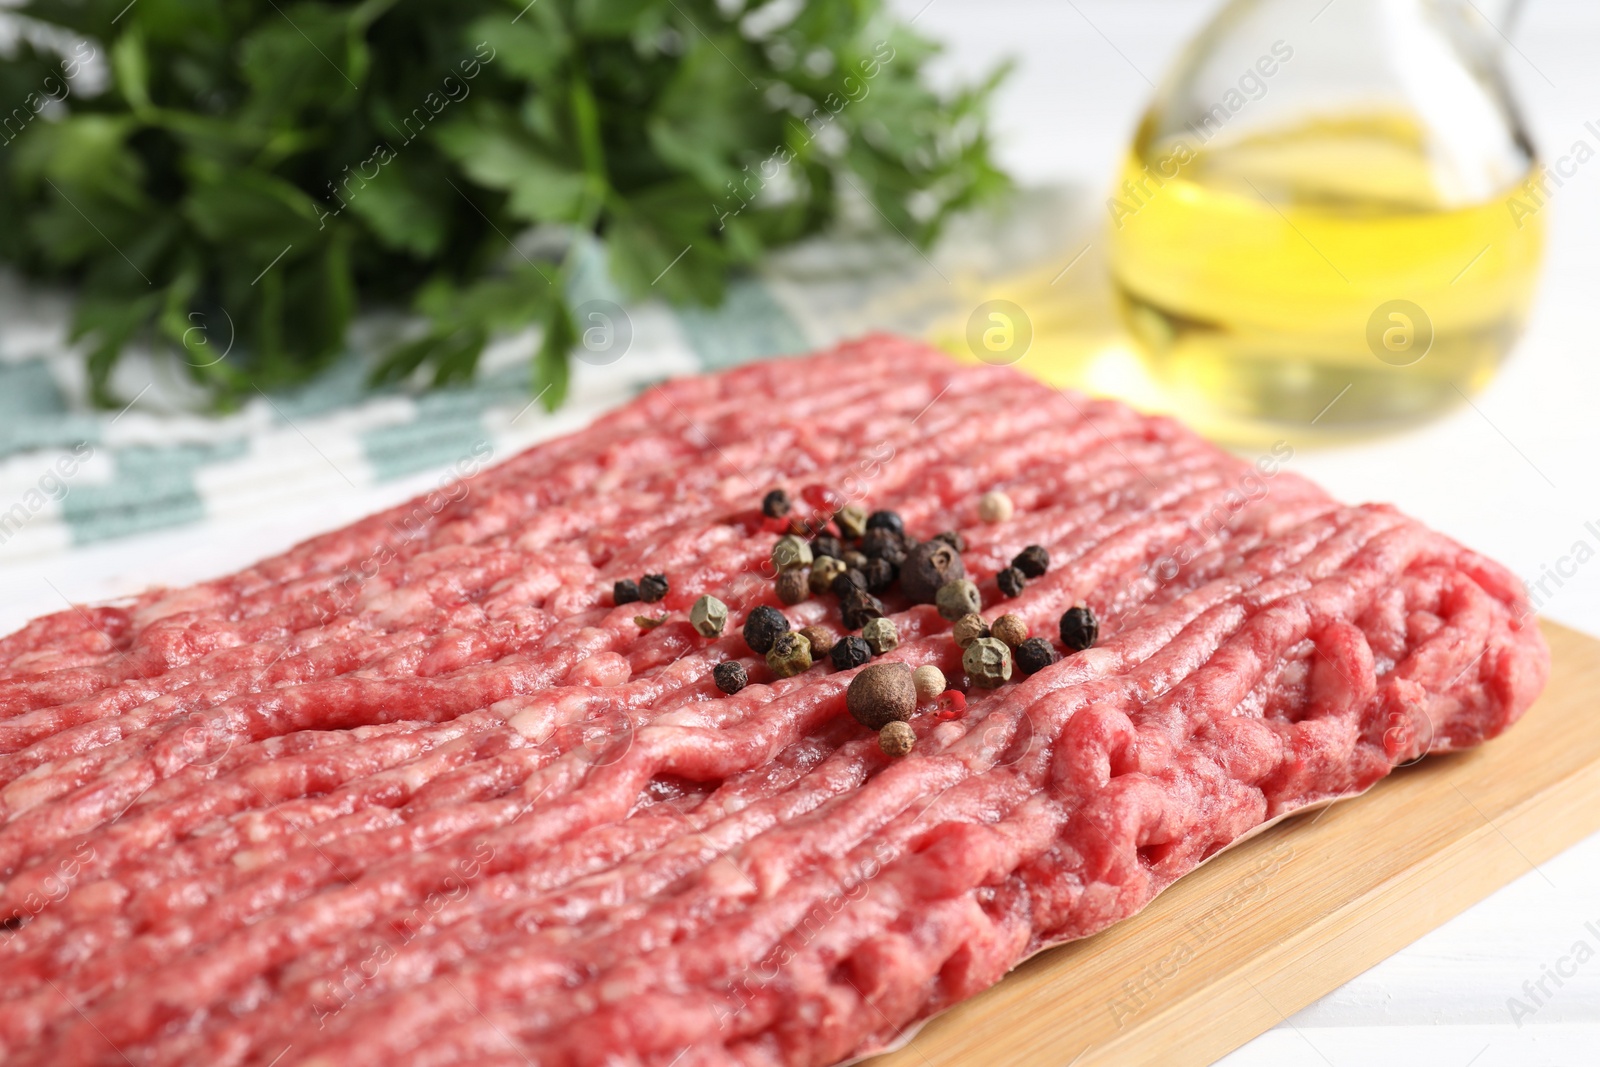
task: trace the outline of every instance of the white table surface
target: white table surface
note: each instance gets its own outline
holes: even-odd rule
[[[1600,165],[1582,170],[1552,200],[1548,258],[1537,308],[1520,350],[1477,405],[1415,432],[1369,445],[1296,453],[1294,468],[1350,500],[1387,500],[1506,562],[1528,580],[1584,540],[1600,548],[1599,526],[1600,372],[1594,325],[1600,282]],[[1600,1064],[1600,837],[1593,837],[1515,882],[1221,1061],[1227,1067],[1362,1067],[1371,1064],[1476,1067]],[[948,43],[949,71],[975,75],[1005,54],[1019,57],[1019,67],[999,101],[1002,156],[1024,182],[1073,180],[1107,188],[1151,90],[1176,51],[1218,4],[1206,0],[894,0],[920,29]],[[1529,0],[1507,65],[1538,143],[1549,158],[1563,154],[1581,137],[1600,147],[1585,121],[1600,121],[1600,5],[1590,0]],[[1542,603],[1544,615],[1600,635],[1600,562],[1591,561]],[[1550,995],[1536,1006],[1522,988],[1543,978]],[[1593,960],[1561,963],[1582,940]],[[1577,972],[1558,986],[1544,974],[1556,966]],[[1537,1010],[1513,1019],[1509,997]]]
[[[1473,409],[1466,409],[1416,432],[1364,446],[1296,453],[1295,467],[1347,500],[1387,500],[1506,562],[1528,579],[1584,539],[1600,544],[1584,523],[1600,523],[1595,462],[1600,450],[1600,367],[1591,323],[1600,281],[1600,165],[1568,182],[1553,206],[1549,256],[1536,316],[1517,356]],[[1600,836],[1547,863],[1226,1058],[1225,1067],[1358,1067],[1369,1064],[1525,1067],[1600,1063]],[[979,72],[1004,55],[1021,62],[998,102],[1002,158],[1023,181],[1108,184],[1154,80],[1212,7],[1212,0],[892,0],[919,28],[950,45],[941,66],[952,75]],[[335,498],[317,498],[261,516],[148,535],[24,563],[0,563],[0,632],[61,606],[60,593],[79,601],[122,595],[150,583],[182,584],[228,571],[431,487],[432,473]],[[1589,0],[1531,0],[1509,66],[1540,145],[1565,150],[1600,114],[1600,6]],[[1600,635],[1600,563],[1589,563],[1542,605],[1545,615]],[[1528,1016],[1514,1020],[1507,1004],[1581,942],[1595,955],[1568,978]]]

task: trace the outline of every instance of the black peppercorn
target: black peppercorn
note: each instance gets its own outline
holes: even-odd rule
[[[1023,591],[1026,581],[1021,570],[1015,567],[1009,567],[1000,571],[997,575],[997,585],[1002,594],[1007,597],[1015,597]]]
[[[638,583],[630,579],[625,579],[614,582],[613,593],[614,604],[621,605],[640,601],[640,591]]]
[[[788,619],[775,608],[765,605],[761,605],[752,610],[747,617],[742,629],[744,640],[751,651],[764,656],[771,648],[778,635],[789,631],[790,627]]]
[[[846,597],[854,590],[863,590],[867,587],[864,571],[850,568],[833,578],[830,584],[830,591],[836,596],[842,599]]]
[[[847,549],[841,558],[844,563],[849,567],[858,570],[863,569],[866,563],[867,556],[860,551],[853,549]]]
[[[1034,544],[1028,546],[1013,559],[1012,566],[1021,572],[1025,577],[1035,579],[1043,576],[1047,571],[1049,564],[1049,556],[1046,550],[1041,545]]]
[[[811,546],[815,558],[827,557],[841,559],[844,551],[842,544],[838,538],[830,534],[820,534],[812,539]]]
[[[829,651],[829,657],[835,669],[845,670],[860,666],[868,662],[872,655],[870,647],[864,639],[855,635],[848,635],[836,642]]]
[[[958,552],[964,552],[967,546],[964,537],[958,530],[947,530],[936,535],[930,540],[941,541],[949,545]]]
[[[898,570],[893,564],[881,558],[868,559],[868,565],[862,573],[865,579],[865,587],[868,592],[875,594],[883,593],[892,586],[897,576]]]
[[[861,589],[851,591],[841,599],[841,618],[847,630],[859,630],[866,622],[884,616],[883,604],[874,596]]]
[[[662,600],[667,594],[670,588],[667,578],[661,574],[646,574],[639,582],[639,592],[642,600],[653,603]]]
[[[904,524],[900,515],[896,512],[885,510],[871,512],[866,521],[867,530],[878,529],[887,529],[897,534],[904,533]]]
[[[883,527],[868,528],[864,536],[861,550],[867,557],[883,559],[897,566],[901,565],[907,556],[903,535],[897,531]]]
[[[935,538],[917,545],[900,567],[900,588],[911,601],[918,603],[933,603],[939,589],[949,581],[964,578],[966,573],[959,552],[944,539]]]
[[[1082,651],[1091,647],[1096,643],[1098,636],[1098,622],[1092,610],[1085,605],[1078,605],[1065,612],[1061,618],[1059,627],[1062,643],[1069,651]]]
[[[1031,675],[1059,661],[1060,657],[1054,648],[1044,637],[1033,637],[1022,642],[1014,649],[1014,663],[1026,674]]]
[[[718,689],[726,694],[732,695],[743,689],[747,683],[747,671],[739,661],[729,660],[718,664],[714,669],[713,674],[714,681]]]
[[[770,518],[780,518],[785,516],[791,511],[791,504],[787,493],[781,488],[775,488],[767,493],[763,499],[761,509],[764,515]]]

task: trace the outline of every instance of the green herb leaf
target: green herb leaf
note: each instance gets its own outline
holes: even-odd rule
[[[576,329],[564,296],[582,248],[597,240],[615,281],[629,294],[698,304],[721,300],[731,274],[777,248],[823,230],[836,218],[840,190],[863,189],[889,224],[919,243],[933,240],[950,214],[1007,188],[991,157],[985,114],[999,76],[952,93],[930,89],[924,72],[936,49],[889,16],[882,0],[809,0],[792,10],[775,4],[736,9],[713,0],[469,0],[442,6],[383,0],[139,0],[26,0],[15,13],[55,34],[28,35],[0,59],[0,92],[19,105],[0,140],[0,258],[29,276],[78,287],[74,335],[88,342],[88,378],[95,401],[112,405],[111,372],[130,345],[153,342],[227,409],[255,390],[303,382],[339,355],[358,308],[407,308],[422,318],[421,330],[377,357],[373,381],[446,384],[469,379],[494,334],[540,327],[530,386],[551,409],[566,398]],[[88,96],[78,77],[94,61],[110,66],[111,90]],[[78,41],[59,55],[33,39]],[[541,226],[537,258],[522,231]],[[57,100],[44,115],[41,85]]]

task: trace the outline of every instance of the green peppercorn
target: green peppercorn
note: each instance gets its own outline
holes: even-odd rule
[[[770,518],[782,518],[790,512],[791,506],[790,500],[784,489],[776,488],[769,491],[763,498],[761,509],[764,515]]]
[[[640,598],[646,602],[658,602],[666,596],[670,588],[667,578],[661,574],[646,574],[639,582]]]
[[[790,629],[790,624],[787,618],[775,608],[767,605],[761,605],[752,610],[747,617],[742,629],[742,633],[746,643],[752,652],[763,655],[770,650],[776,637]]]
[[[1010,649],[1001,641],[991,636],[974,641],[963,653],[962,662],[963,668],[976,684],[985,688],[995,688],[1009,680],[1012,674],[1012,657]]]
[[[860,666],[871,659],[871,651],[865,640],[855,635],[848,635],[836,641],[830,650],[829,657],[836,670],[845,670]]]
[[[864,590],[855,589],[848,592],[840,601],[841,618],[847,630],[858,630],[872,619],[882,617],[884,610],[881,601]]]
[[[722,635],[727,620],[728,610],[725,604],[718,598],[708,595],[702,595],[690,609],[689,620],[694,629],[704,637],[713,638]]]
[[[1092,610],[1085,605],[1080,604],[1070,609],[1062,615],[1059,626],[1061,641],[1068,650],[1076,652],[1085,650],[1093,646],[1098,638],[1098,622]]]
[[[875,655],[882,655],[899,646],[899,639],[896,627],[892,620],[881,617],[868,620],[862,627],[861,635]]]
[[[1025,577],[1035,579],[1041,577],[1047,572],[1049,565],[1049,556],[1047,550],[1039,545],[1033,544],[1028,546],[1013,559],[1012,566],[1022,572]]]
[[[614,604],[619,606],[640,601],[640,591],[638,583],[630,579],[622,579],[615,582],[613,588],[613,594]]]
[[[892,758],[901,758],[907,755],[913,750],[916,741],[914,729],[907,722],[893,721],[883,726],[879,733],[879,742],[880,750]]]
[[[947,582],[938,588],[935,600],[940,616],[953,621],[963,615],[979,611],[982,605],[980,593],[976,585],[968,579],[962,578]]]
[[[948,582],[964,578],[966,573],[958,550],[940,537],[920,544],[909,553],[899,572],[901,591],[915,603],[934,603],[940,587]]]
[[[1026,581],[1021,570],[1015,567],[1007,567],[997,573],[997,586],[1000,592],[1008,598],[1017,596],[1023,591]]]
[[[990,636],[990,628],[980,614],[968,613],[956,620],[952,629],[952,637],[958,647],[965,649],[978,639]]]
[[[1041,637],[1031,637],[1016,647],[1014,657],[1016,665],[1026,674],[1032,675],[1050,666],[1059,661],[1060,655],[1046,639]]]
[[[808,582],[811,592],[819,595],[830,591],[834,580],[846,571],[844,563],[835,557],[827,556],[816,556],[810,570]]]
[[[855,504],[847,504],[834,514],[834,521],[845,538],[854,540],[861,538],[866,528],[867,514],[863,508]]]
[[[795,632],[786,632],[776,636],[772,646],[766,654],[766,659],[769,667],[778,678],[793,677],[809,669],[812,665],[812,657],[809,643],[805,637]]]
[[[810,565],[813,557],[810,545],[799,537],[791,534],[779,538],[772,549],[771,561],[776,569],[780,572],[797,569]]]
[[[730,695],[737,693],[747,685],[747,673],[745,667],[739,662],[735,660],[729,660],[718,664],[714,669],[713,674],[714,681],[718,689],[724,693]]]

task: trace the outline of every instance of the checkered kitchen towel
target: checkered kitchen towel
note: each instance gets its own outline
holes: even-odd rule
[[[1084,242],[1085,201],[1069,190],[1020,195],[1004,216],[964,219],[928,257],[894,238],[835,236],[795,248],[732,287],[724,304],[716,309],[672,308],[653,302],[627,308],[633,339],[619,360],[603,367],[576,362],[569,402],[553,415],[530,403],[528,363],[537,341],[532,333],[500,340],[487,352],[476,382],[435,392],[365,386],[375,325],[365,322],[354,331],[349,353],[315,381],[294,390],[254,397],[240,412],[219,418],[195,413],[198,401],[169,362],[131,353],[118,370],[116,390],[135,401],[120,413],[87,407],[81,358],[65,341],[70,295],[44,293],[0,274],[0,562],[20,562],[90,543],[270,508],[276,500],[372,485],[461,462],[477,442],[488,441],[498,457],[578,426],[661,378],[805,351],[872,330],[887,329],[925,337],[941,319],[971,306],[986,284],[1033,264],[1055,262]],[[591,249],[574,279],[573,301],[622,299],[611,288],[598,252]]]

